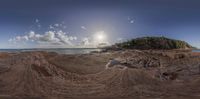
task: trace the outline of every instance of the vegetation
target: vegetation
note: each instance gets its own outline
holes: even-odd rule
[[[193,47],[184,41],[177,40],[171,39],[164,37],[141,37],[143,38],[138,38],[127,41],[122,43],[118,43],[114,45],[115,47],[119,48],[134,49],[144,49],[142,50],[149,49],[182,49],[193,48]]]

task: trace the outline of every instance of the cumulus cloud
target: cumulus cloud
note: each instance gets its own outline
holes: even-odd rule
[[[72,45],[70,41],[77,40],[77,37],[73,36],[75,37],[66,35],[66,33],[62,31],[59,31],[56,33],[57,37],[60,41],[61,42],[65,44]]]
[[[90,45],[89,38],[86,37],[82,39],[81,44],[82,46],[86,46]]]
[[[68,27],[64,24],[65,23],[61,24],[55,23],[57,24],[49,25],[49,29],[54,30],[59,30],[66,29]]]
[[[10,42],[14,42],[15,43],[19,41],[28,41],[29,40],[28,36],[24,35],[26,36],[17,36],[14,38],[9,39],[8,41]]]
[[[28,35],[29,38],[33,38],[35,36],[35,32],[34,31],[30,31]]]
[[[27,35],[21,36],[17,36],[13,38],[9,39],[9,42],[18,43],[16,42],[21,42],[30,41],[35,42],[40,44],[44,44],[59,45],[73,45],[72,42],[72,41],[77,40],[77,37],[75,36],[68,36],[65,32],[61,31],[48,31],[43,34],[38,34],[33,31],[30,31]]]
[[[27,33],[24,35],[19,35],[8,40],[10,43],[11,44],[17,45],[26,44],[31,46],[29,47],[45,47],[45,48],[49,46],[50,47],[73,47],[71,46],[78,47],[94,47],[99,44],[95,39],[94,40],[91,34],[89,37],[80,37],[83,39],[79,39],[75,36],[71,36],[69,32],[65,32],[63,31],[67,29],[65,28],[68,28],[64,22],[60,23],[52,24],[47,27],[47,31],[42,33],[35,32],[40,29],[41,25],[40,24],[40,20],[36,19],[35,20],[35,25],[37,26],[37,30],[35,31],[31,31]],[[80,28],[86,31],[88,31],[87,27],[83,26],[80,26]],[[79,37],[81,36],[79,35],[78,35]]]

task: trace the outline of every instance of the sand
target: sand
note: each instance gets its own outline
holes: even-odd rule
[[[199,53],[176,51],[149,51],[127,50],[125,51],[115,51],[109,52],[74,55],[63,55],[55,53],[41,52],[33,52],[11,53],[0,53],[0,99],[175,99],[179,98],[184,99],[200,99],[200,57]],[[110,58],[118,58],[130,65],[125,69],[118,68],[117,66],[106,70],[105,67]]]

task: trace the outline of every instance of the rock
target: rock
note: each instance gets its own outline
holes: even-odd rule
[[[106,65],[106,69],[108,69],[117,65],[120,65],[121,63],[119,60],[115,59],[110,59],[108,63]]]
[[[139,96],[143,98],[152,98],[152,99],[156,97],[169,98],[169,95],[175,99],[180,96],[194,98],[190,96],[194,96],[200,92],[200,68],[199,61],[200,63],[200,58],[196,53],[194,58],[193,53],[187,56],[189,52],[185,52],[165,51],[161,50],[151,51],[125,50],[127,51],[117,51],[106,53],[91,54],[77,55],[63,55],[54,53],[42,52],[28,52],[24,53],[10,54],[5,57],[0,58],[0,97],[9,96],[9,98],[21,98],[25,97],[27,99],[34,97],[45,99],[45,98],[60,99],[70,98],[74,99],[81,98],[86,99],[90,98],[94,99],[109,98],[113,98],[117,99],[122,97],[127,99]],[[162,54],[175,56],[178,57],[177,59],[162,55]],[[106,64],[109,69],[105,69]],[[109,61],[112,56],[113,59]]]

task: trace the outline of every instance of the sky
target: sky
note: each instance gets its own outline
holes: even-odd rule
[[[200,0],[0,0],[0,48],[67,48],[82,47],[95,47],[100,44],[104,44],[109,45],[119,42],[125,41],[134,38],[146,36],[164,36],[175,39],[183,40],[196,47],[200,47]]]

